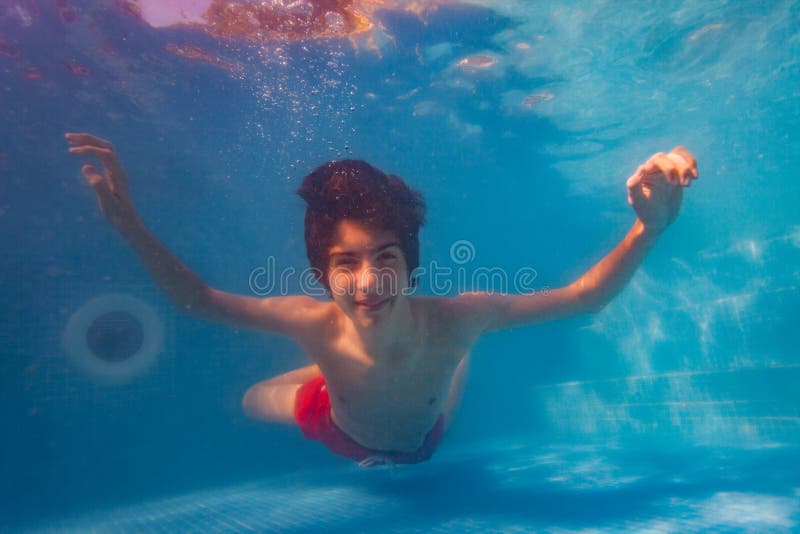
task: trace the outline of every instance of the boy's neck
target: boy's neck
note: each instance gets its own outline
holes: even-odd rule
[[[395,348],[409,340],[414,333],[414,318],[412,312],[410,298],[406,297],[397,300],[390,314],[370,325],[360,325],[353,321],[350,322],[363,347],[371,356],[378,358],[388,350]]]

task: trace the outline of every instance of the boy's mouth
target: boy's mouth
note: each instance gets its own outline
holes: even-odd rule
[[[392,297],[388,297],[384,299],[378,299],[370,301],[357,301],[356,303],[357,307],[366,311],[377,311],[381,309],[388,304]]]

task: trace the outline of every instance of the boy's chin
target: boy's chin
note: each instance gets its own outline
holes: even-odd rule
[[[390,314],[396,303],[398,297],[394,296],[386,299],[375,305],[367,305],[356,303],[351,303],[352,314],[364,322],[371,323],[380,318],[384,318]]]

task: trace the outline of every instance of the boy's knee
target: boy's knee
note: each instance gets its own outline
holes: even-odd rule
[[[257,394],[255,390],[257,386],[251,386],[245,393],[241,400],[242,409],[248,417],[255,418],[255,414],[257,410]]]
[[[270,387],[262,383],[257,383],[250,387],[245,393],[241,402],[244,413],[249,417],[256,419],[264,419],[269,407]]]

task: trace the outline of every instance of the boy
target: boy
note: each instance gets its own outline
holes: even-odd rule
[[[206,319],[283,334],[296,340],[315,364],[254,385],[246,392],[242,404],[247,415],[264,421],[297,422],[306,438],[322,441],[331,451],[367,465],[383,463],[416,463],[430,458],[452,418],[460,396],[466,360],[472,345],[485,332],[598,311],[626,284],[660,233],[677,217],[684,189],[698,176],[695,159],[684,147],[652,156],[628,179],[628,200],[639,217],[621,243],[572,284],[552,291],[523,295],[466,293],[450,298],[408,296],[412,272],[419,262],[418,228],[424,223],[425,209],[421,195],[395,176],[388,176],[363,161],[328,162],[306,176],[298,192],[306,202],[305,233],[308,258],[333,301],[319,301],[307,296],[256,298],[226,293],[207,286],[145,228],[136,213],[125,174],[110,142],[85,134],[65,134],[73,154],[92,156],[101,161],[104,172],[85,164],[82,172],[95,191],[103,214],[134,249],[157,284],[181,310]]]

